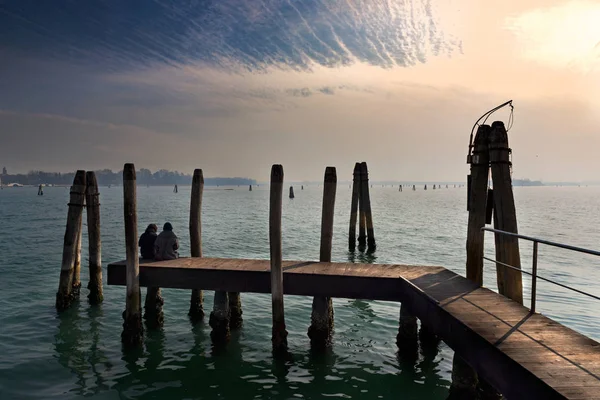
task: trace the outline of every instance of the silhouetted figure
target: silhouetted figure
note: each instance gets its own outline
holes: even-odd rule
[[[155,257],[154,250],[155,246],[155,242],[157,238],[157,231],[158,229],[156,224],[149,224],[144,233],[140,236],[138,244],[141,249],[141,257],[144,259],[154,259]]]
[[[155,243],[155,260],[170,260],[178,258],[178,251],[179,245],[177,236],[174,234],[172,225],[168,222],[166,222],[163,227],[163,231],[157,236]]]

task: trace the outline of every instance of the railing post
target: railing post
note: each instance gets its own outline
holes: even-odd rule
[[[534,314],[536,307],[536,297],[537,275],[537,271],[538,249],[538,242],[534,240],[533,245],[533,250],[532,271],[531,304],[530,310]]]

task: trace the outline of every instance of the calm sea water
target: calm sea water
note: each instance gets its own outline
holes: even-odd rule
[[[148,398],[306,399],[330,397],[359,398],[445,399],[449,386],[452,352],[443,342],[437,355],[421,354],[416,364],[406,364],[397,358],[395,340],[400,305],[384,302],[335,299],[335,330],[333,347],[325,354],[311,354],[306,333],[310,320],[311,298],[288,296],[285,300],[290,349],[294,359],[284,364],[273,362],[270,351],[270,296],[242,294],[244,325],[225,350],[214,350],[210,344],[208,321],[192,327],[187,317],[189,291],[164,290],[165,326],[161,331],[147,332],[144,349],[124,353],[119,342],[125,298],[125,287],[104,287],[105,302],[96,308],[87,305],[87,239],[85,227],[82,257],[82,301],[60,316],[54,310],[69,192],[64,188],[46,188],[44,196],[36,196],[37,187],[0,190],[0,398],[68,399],[83,396],[101,399]],[[398,188],[373,186],[371,196],[378,247],[374,262],[442,265],[459,273],[464,272],[467,212],[464,189],[423,190],[398,192]],[[600,187],[531,187],[514,189],[521,233],[596,249],[600,243]],[[203,246],[205,256],[268,258],[268,189],[262,186],[249,193],[247,187],[229,189],[205,188],[203,216]],[[286,259],[318,259],[322,186],[312,185],[296,191],[295,200],[284,199],[283,222],[283,254]],[[188,217],[190,189],[182,186],[176,195],[170,187],[138,188],[138,216],[140,233],[148,223],[171,221],[182,242],[181,255],[189,255]],[[538,310],[591,337],[600,340],[598,305],[592,300],[539,281],[538,286]],[[600,260],[540,245],[539,273],[600,295]],[[124,258],[124,237],[121,187],[101,188],[103,263]],[[333,261],[365,261],[364,255],[347,253],[347,228],[350,204],[350,187],[339,183],[336,204]],[[530,268],[531,244],[521,244],[523,268]],[[485,271],[485,285],[495,289],[495,270],[488,264]],[[212,292],[205,292],[205,309],[212,309]],[[487,237],[487,254],[493,257],[492,236]],[[530,280],[524,277],[525,293],[528,302]]]

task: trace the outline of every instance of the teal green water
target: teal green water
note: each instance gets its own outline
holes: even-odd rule
[[[70,310],[58,316],[53,306],[57,288],[69,190],[62,188],[46,188],[44,196],[36,196],[36,187],[0,190],[0,398],[65,399],[83,396],[106,399],[152,398],[261,399],[371,398],[444,399],[448,392],[452,352],[443,342],[436,353],[422,353],[414,364],[399,360],[395,343],[399,304],[382,302],[335,299],[335,330],[333,347],[325,354],[312,354],[306,333],[310,320],[311,298],[289,296],[284,299],[292,360],[284,363],[273,362],[270,351],[270,296],[243,294],[244,327],[233,335],[227,349],[215,350],[210,344],[208,321],[192,327],[187,317],[189,291],[164,290],[165,326],[161,331],[148,332],[143,350],[124,352],[119,344],[125,297],[125,287],[105,287],[105,302],[92,308],[87,303],[87,237],[84,230],[82,258],[82,300]],[[372,189],[373,216],[378,247],[374,262],[442,265],[463,274],[467,214],[464,189],[404,191],[375,185]],[[268,258],[268,189],[262,186],[249,193],[245,187],[227,191],[205,188],[203,211],[203,246],[205,256]],[[600,241],[600,188],[515,187],[520,232],[595,249]],[[313,185],[297,191],[295,200],[284,199],[283,222],[283,254],[286,259],[318,259],[322,188]],[[167,187],[138,188],[138,217],[140,233],[148,223],[172,222],[181,240],[181,255],[189,255],[188,216],[190,189],[182,186],[176,195]],[[591,337],[599,340],[597,303],[541,281],[538,285],[538,310]],[[540,246],[540,274],[600,295],[600,262],[592,257]],[[124,258],[124,237],[121,187],[101,188],[103,263]],[[346,250],[350,199],[349,185],[339,184],[336,204],[333,261],[364,260],[364,256]],[[495,289],[495,270],[488,264],[485,271],[485,285]],[[531,244],[522,243],[523,268],[530,268]],[[205,308],[212,308],[212,292],[205,292]],[[487,254],[493,257],[492,238],[487,239]],[[528,302],[530,280],[524,278],[525,294]]]

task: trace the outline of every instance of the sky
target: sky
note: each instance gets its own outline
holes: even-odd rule
[[[272,163],[282,163],[288,180],[320,180],[327,165],[337,166],[338,179],[350,179],[355,161],[367,161],[372,180],[461,181],[469,171],[466,159],[470,131],[475,121],[486,111],[512,98],[514,104],[514,124],[508,135],[513,152],[513,177],[551,181],[600,180],[600,23],[600,1],[563,0],[196,0],[179,1],[151,0],[111,0],[68,1],[0,0],[0,165],[15,173],[31,170],[64,171],[110,168],[117,171],[127,162],[153,170],[164,168],[190,173],[200,167],[206,176],[244,176],[266,182]],[[501,110],[490,119],[508,122],[508,110]]]

